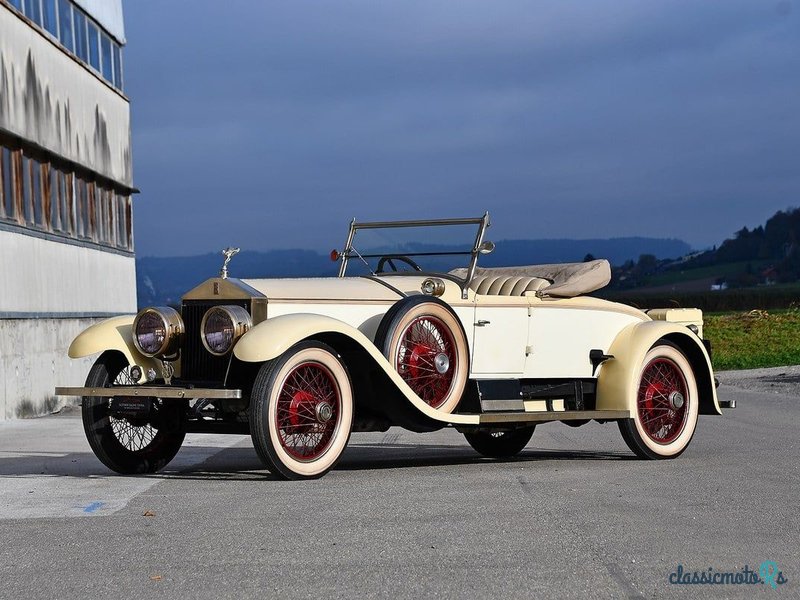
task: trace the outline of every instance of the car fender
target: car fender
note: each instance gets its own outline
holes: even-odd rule
[[[159,361],[142,355],[136,348],[133,341],[132,326],[136,315],[126,315],[111,318],[92,325],[79,334],[72,342],[68,351],[68,357],[75,359],[106,351],[118,351],[122,353],[131,365],[135,364],[141,366],[145,372],[151,367],[159,370]]]
[[[596,410],[628,410],[632,415],[636,407],[638,381],[643,359],[649,350],[660,340],[667,340],[678,346],[686,356],[694,371],[698,389],[700,414],[722,414],[718,402],[710,358],[700,338],[684,326],[679,324],[659,321],[649,321],[630,325],[623,329],[614,340],[608,352],[613,358],[601,364],[598,376]]]
[[[332,334],[343,334],[361,346],[375,363],[414,407],[429,418],[439,422],[459,424],[478,424],[478,418],[474,415],[461,415],[443,412],[433,408],[418,397],[406,383],[369,338],[356,328],[337,319],[319,314],[297,313],[270,318],[256,325],[241,338],[234,348],[234,357],[245,362],[262,362],[275,359],[298,342],[318,336]]]

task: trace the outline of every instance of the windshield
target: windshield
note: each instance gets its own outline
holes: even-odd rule
[[[343,260],[339,276],[354,276],[387,273],[446,273],[457,268],[469,268],[488,221],[488,215],[482,218],[429,221],[414,221],[379,223],[352,223],[346,248],[342,254]]]

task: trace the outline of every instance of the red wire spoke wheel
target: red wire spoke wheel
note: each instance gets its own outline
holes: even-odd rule
[[[348,442],[352,426],[353,412],[353,394],[348,372],[334,349],[318,341],[306,341],[295,345],[278,358],[263,364],[255,381],[250,403],[250,427],[254,446],[263,463],[274,474],[285,479],[307,479],[321,477],[336,464]]]
[[[654,459],[673,458],[681,454],[689,444],[695,430],[699,409],[697,386],[692,368],[687,358],[677,346],[668,342],[662,342],[652,347],[643,360],[637,387],[634,418],[618,422],[620,430],[629,448],[642,458]]]
[[[299,365],[292,370],[285,380],[279,393],[276,415],[276,427],[282,447],[295,459],[308,461],[315,460],[324,454],[330,445],[341,415],[339,391],[334,376],[322,363],[308,362]]]
[[[401,376],[416,394],[432,407],[439,408],[445,401],[452,386],[458,358],[455,348],[455,344],[448,328],[440,319],[432,316],[422,316],[413,320],[401,334],[399,346],[396,355],[395,367]]]
[[[460,322],[450,307],[439,299],[428,296],[412,296],[399,301],[386,314],[378,327],[375,342],[401,377],[421,400],[433,408],[449,413],[455,409],[461,399],[468,377],[468,344]]]
[[[661,357],[650,361],[643,370],[638,391],[637,408],[639,419],[645,432],[651,440],[661,444],[670,444],[680,435],[686,422],[687,408],[685,400],[688,394],[686,381],[678,365],[672,359]]]

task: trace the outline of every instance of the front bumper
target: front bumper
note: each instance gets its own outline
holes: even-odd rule
[[[138,397],[168,399],[242,399],[242,389],[194,388],[188,388],[172,386],[137,386],[116,386],[108,388],[104,387],[56,387],[55,396],[74,396],[112,398],[117,397]]]

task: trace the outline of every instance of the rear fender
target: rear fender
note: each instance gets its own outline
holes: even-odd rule
[[[700,414],[722,414],[717,397],[711,362],[702,341],[686,327],[679,324],[659,321],[650,321],[630,325],[621,331],[612,344],[608,353],[614,358],[603,363],[598,374],[597,401],[597,410],[628,410],[632,416],[636,408],[636,399],[640,373],[645,355],[660,340],[670,341],[682,350],[692,367],[697,382]]]

